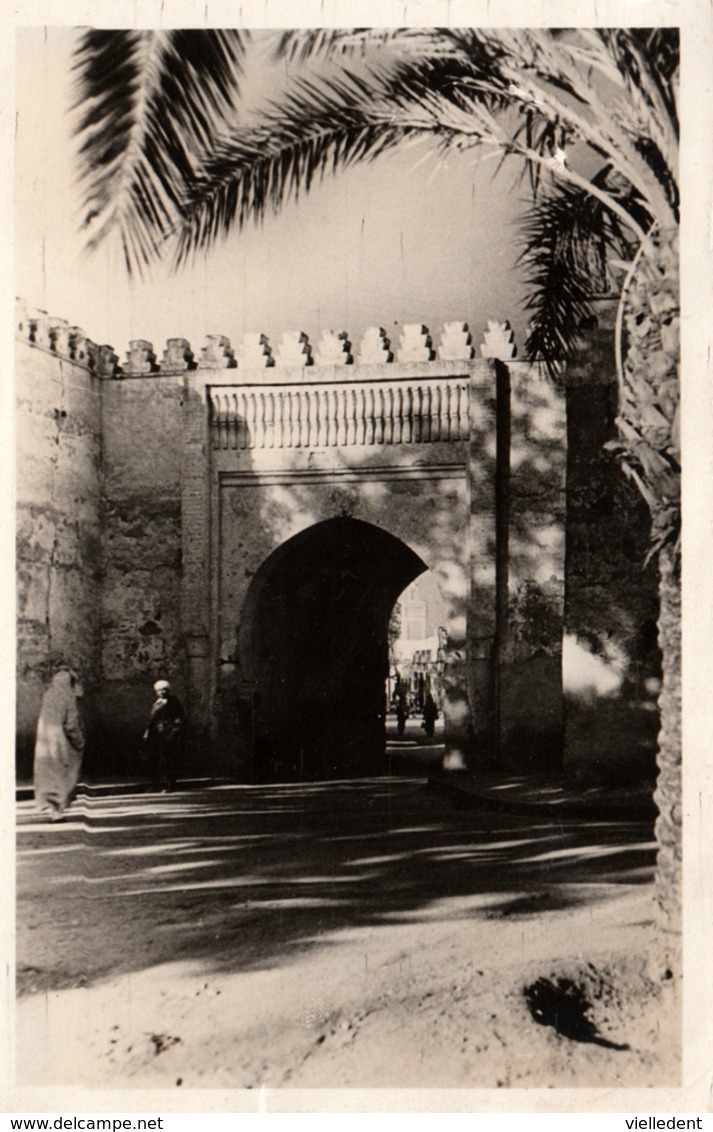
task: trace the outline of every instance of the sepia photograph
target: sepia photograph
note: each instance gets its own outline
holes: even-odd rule
[[[605,1090],[615,1108],[630,1090],[680,1090],[685,1084],[684,1002],[697,968],[685,962],[683,846],[689,819],[682,776],[682,526],[681,332],[686,320],[679,236],[688,208],[679,151],[686,66],[680,6],[618,5],[622,21],[547,19],[546,4],[513,21],[455,26],[444,5],[432,4],[433,26],[293,26],[299,20],[232,25],[199,12],[176,27],[122,18],[20,19],[15,32],[14,509],[16,548],[14,1055],[15,1106],[45,1090],[156,1092],[175,1110],[227,1090],[239,1108],[270,1090],[494,1090],[502,1108],[517,1090]]]

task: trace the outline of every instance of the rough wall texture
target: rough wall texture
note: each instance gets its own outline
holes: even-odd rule
[[[658,716],[656,703],[660,682],[660,657],[656,636],[658,606],[656,565],[644,568],[649,529],[647,510],[634,486],[627,482],[613,455],[604,446],[616,436],[617,393],[611,331],[605,328],[589,332],[587,344],[567,372],[567,571],[564,650],[565,772],[569,780],[582,787],[600,783],[632,784],[654,780]]]
[[[181,553],[181,473],[183,378],[179,376],[151,376],[104,382],[102,408],[103,454],[101,639],[102,661],[101,727],[104,755],[117,769],[133,767],[153,697],[152,682],[161,676],[170,679],[179,697],[185,695],[184,653],[180,621]]]
[[[49,351],[19,342],[16,359],[16,448],[18,455],[16,474],[17,527],[17,770],[22,778],[31,773],[36,720],[42,693],[52,672],[62,663],[77,666],[84,678],[88,721],[94,718],[99,687],[100,499],[101,444],[99,383],[84,367],[52,355]]]
[[[529,770],[561,767],[563,744],[562,696],[562,625],[565,577],[565,471],[566,455],[564,394],[542,369],[511,366],[507,434],[502,419],[499,426],[501,442],[509,449],[509,475],[497,488],[500,532],[498,557],[508,572],[499,627],[499,738],[500,766]]]

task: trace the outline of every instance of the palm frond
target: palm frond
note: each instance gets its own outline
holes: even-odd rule
[[[167,31],[107,31],[91,29],[84,33],[75,57],[77,98],[74,109],[82,109],[75,131],[80,138],[81,180],[84,186],[83,227],[91,231],[89,246],[94,246],[112,230],[118,230],[129,271],[142,269],[174,226],[185,182],[192,180],[196,155],[211,146],[217,126],[234,106],[246,40],[243,33],[232,31],[173,30]]]
[[[325,59],[357,54],[366,55],[374,49],[387,48],[402,56],[423,60],[448,57],[474,61],[474,57],[482,48],[469,29],[443,28],[370,28],[326,28],[292,29],[279,33],[273,46],[273,58],[280,61],[305,63],[320,57]]]
[[[631,101],[631,82],[626,79],[612,57],[608,42],[597,32],[507,29],[478,31],[487,40],[493,39],[506,51],[500,65],[501,74],[515,87],[528,88],[532,105],[538,105],[541,117],[553,122],[555,118],[573,139],[583,141],[619,172],[636,190],[662,225],[667,227],[673,218],[670,195],[662,191],[660,170],[654,171],[642,154],[642,142],[651,138],[654,127],[653,115],[638,116],[626,109],[626,100]],[[623,100],[625,105],[624,115],[615,113],[617,102]]]
[[[90,32],[78,55],[84,112],[80,132],[85,169],[85,213],[94,223],[93,243],[118,226],[129,262],[147,262],[173,231],[179,231],[179,261],[196,248],[310,188],[316,176],[383,151],[401,140],[429,133],[444,150],[487,145],[502,157],[517,157],[535,195],[556,180],[590,193],[641,240],[654,218],[662,228],[677,219],[676,137],[669,120],[675,103],[675,42],[671,34],[621,31],[426,28],[385,30],[356,28],[291,31],[276,37],[275,55],[298,62],[302,74],[308,61],[322,61],[311,77],[298,79],[277,105],[267,106],[258,128],[238,128],[231,113],[244,42],[236,33]],[[620,187],[599,184],[554,156],[577,140],[610,164]],[[365,73],[352,73],[334,58],[362,48]],[[203,69],[191,62],[190,44],[177,49],[173,39],[197,35]]]
[[[271,54],[274,61],[284,61],[288,63],[305,63],[319,56],[324,57],[353,54],[359,50],[363,51],[367,43],[374,35],[374,29],[307,28],[309,29],[289,29],[278,34],[272,48]]]
[[[183,200],[177,260],[180,264],[194,251],[207,248],[211,242],[251,219],[257,220],[310,190],[317,179],[362,160],[372,159],[387,150],[417,137],[430,136],[442,147],[480,139],[478,122],[465,107],[461,94],[463,66],[451,57],[418,61],[403,60],[388,70],[367,69],[363,74],[342,68],[334,75],[296,79],[278,102],[263,108],[259,127],[237,127],[216,144],[186,188]]]
[[[342,67],[330,76],[296,79],[280,100],[264,109],[259,127],[236,128],[216,145],[187,185],[182,205],[177,263],[181,263],[195,250],[207,248],[213,240],[273,209],[309,190],[316,179],[359,160],[369,159],[407,139],[428,135],[444,150],[488,144],[503,155],[517,155],[536,182],[551,162],[549,151],[560,127],[535,108],[517,101],[514,127],[503,112],[512,105],[511,81],[506,89],[503,81],[491,82],[480,62],[475,68],[463,52],[423,59],[403,59],[380,71],[370,68],[358,74]],[[608,186],[563,169],[562,178],[595,198],[635,232],[641,234],[632,192],[611,192]]]
[[[424,131],[426,126],[402,126],[393,110],[374,100],[374,86],[358,75],[346,74],[320,81],[299,80],[279,104],[265,110],[260,126],[238,128],[217,144],[201,169],[186,188],[176,261],[181,264],[193,251],[204,249],[235,227],[242,228],[249,220],[260,220],[270,211],[276,211],[289,199],[296,200],[326,174],[372,158]]]
[[[678,137],[676,82],[680,61],[680,33],[678,28],[672,27],[654,28],[602,29],[599,33],[616,64],[625,82],[639,89],[652,109],[663,119],[667,119]]]
[[[616,216],[584,189],[558,182],[556,188],[540,199],[521,220],[521,251],[519,262],[524,265],[530,293],[524,308],[530,315],[530,327],[525,346],[526,353],[532,360],[543,360],[552,373],[569,357],[579,343],[582,323],[592,315],[592,297],[610,291],[608,260],[613,252],[619,256],[628,254],[628,245],[624,231]],[[602,171],[598,178],[600,184],[605,182],[609,169]]]
[[[619,131],[629,136],[637,156],[663,190],[673,218],[677,222],[679,217],[678,172],[679,127],[676,102],[676,85],[679,51],[677,29],[599,29],[595,31],[580,31],[583,48],[573,48],[616,94],[610,99],[611,117]],[[656,216],[662,227],[667,226],[665,213]]]

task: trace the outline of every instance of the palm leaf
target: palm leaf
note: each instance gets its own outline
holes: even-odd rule
[[[177,55],[166,46],[172,33],[90,33],[77,62],[84,79],[83,152],[87,174],[86,215],[96,221],[94,243],[112,227],[119,227],[129,262],[148,262],[175,228],[179,233],[179,262],[190,252],[306,190],[324,173],[373,156],[401,140],[429,133],[444,150],[487,144],[502,156],[517,156],[536,196],[555,148],[577,137],[611,164],[624,189],[613,193],[564,165],[555,174],[577,189],[589,191],[640,238],[644,235],[635,211],[668,223],[677,206],[673,161],[676,151],[666,119],[673,104],[674,44],[671,37],[652,33],[420,28],[416,29],[312,29],[282,33],[275,42],[275,56],[301,64],[361,49],[371,61],[380,47],[387,66],[357,76],[342,67],[297,81],[278,104],[266,108],[260,127],[237,129],[229,114],[243,42],[229,39],[234,33],[191,33],[218,37],[213,45],[224,65],[208,66],[204,84],[188,66],[187,93],[180,91],[176,73],[185,71],[185,51],[168,90],[165,77]],[[621,108],[626,95],[634,107],[630,122]],[[660,64],[663,74],[651,76],[646,72]],[[220,118],[232,130],[218,133]],[[615,92],[608,100],[601,89]]]
[[[83,227],[91,231],[89,246],[94,246],[113,229],[118,229],[129,271],[141,270],[176,223],[184,182],[192,180],[196,155],[212,145],[217,125],[234,106],[246,36],[236,31],[107,31],[91,29],[84,33],[76,54],[77,100],[74,107],[82,110],[75,130],[79,136],[83,186]]]
[[[507,29],[502,31],[478,33],[493,38],[508,50],[501,66],[502,73],[515,85],[527,84],[543,116],[551,121],[558,120],[569,136],[584,142],[623,177],[646,203],[649,211],[664,227],[673,220],[670,196],[662,191],[660,173],[643,157],[641,143],[652,136],[653,116],[626,112],[632,88],[611,56],[611,46],[599,32],[573,31],[556,33],[540,29],[536,30]],[[623,102],[625,110],[622,115],[615,111]],[[606,81],[593,81],[596,74]]]
[[[367,40],[374,34],[373,29],[338,29],[311,28],[309,29],[292,29],[279,33],[273,46],[271,55],[274,61],[280,61],[304,63],[319,56],[325,57],[351,54],[359,49],[364,50]]]
[[[369,159],[409,139],[428,136],[443,150],[488,144],[504,155],[516,154],[526,170],[537,164],[538,171],[549,163],[549,150],[556,127],[534,107],[517,105],[515,126],[502,114],[512,103],[512,94],[504,79],[493,82],[481,53],[475,63],[461,50],[421,59],[402,59],[381,70],[369,68],[359,75],[342,67],[329,78],[322,74],[296,80],[279,101],[262,110],[260,126],[236,128],[217,143],[187,187],[182,205],[177,263],[252,219],[257,220],[308,190],[321,177],[360,160]],[[635,198],[610,191],[603,186],[566,172],[566,177],[574,179],[637,231],[637,217],[623,206]]]
[[[277,60],[308,62],[319,58],[334,59],[335,57],[359,53],[363,56],[384,47],[396,57],[415,59],[420,62],[449,59],[493,82],[498,82],[498,60],[504,56],[504,51],[497,43],[483,39],[473,28],[371,28],[357,29],[293,29],[280,34],[274,46],[273,58]]]
[[[413,62],[403,60],[389,70],[367,69],[363,74],[341,69],[335,75],[296,79],[280,101],[263,108],[259,127],[238,126],[218,142],[185,188],[177,260],[182,263],[193,251],[208,248],[214,239],[280,208],[289,199],[296,200],[325,175],[363,160],[370,160],[389,149],[413,139],[429,136],[443,147],[461,143],[467,135],[472,144],[480,140],[479,125],[462,99],[463,66],[451,57]]]
[[[607,47],[625,83],[631,88],[638,88],[658,117],[668,123],[678,138],[676,82],[680,60],[680,33],[676,27],[658,28],[602,29],[599,33]]]
[[[618,257],[626,256],[630,250],[626,235],[616,216],[584,189],[557,182],[546,196],[542,197],[521,220],[521,242],[523,246],[518,262],[524,266],[530,291],[524,307],[530,315],[530,328],[524,348],[529,358],[546,362],[552,373],[579,345],[582,323],[592,315],[592,296],[610,292],[609,260],[613,254]],[[607,166],[594,180],[605,185],[611,170]]]
[[[300,80],[278,106],[266,110],[258,127],[239,127],[217,144],[201,169],[186,188],[177,254],[179,264],[195,250],[208,248],[218,238],[252,220],[261,220],[268,211],[276,211],[289,199],[296,200],[326,174],[375,157],[421,131],[405,129],[394,121],[393,106],[389,114],[374,101],[373,87],[359,76],[350,75],[319,82]]]

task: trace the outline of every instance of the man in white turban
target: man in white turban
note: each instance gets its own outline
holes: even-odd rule
[[[50,687],[44,692],[37,727],[34,757],[34,783],[35,801],[41,812],[49,812],[51,822],[62,819],[78,780],[85,743],[84,731],[77,701],[84,692],[76,673],[69,669],[61,669],[54,675]]]
[[[154,682],[153,687],[157,697],[152,707],[150,720],[144,738],[151,762],[154,789],[162,791],[171,791],[175,786],[177,767],[183,751],[185,735],[185,713],[179,698],[171,692],[171,686],[164,678]]]

